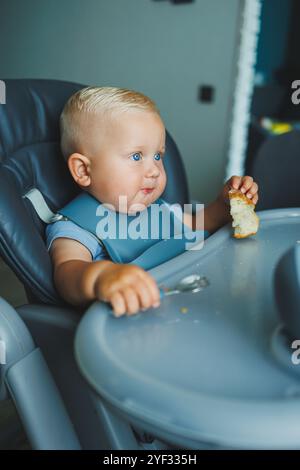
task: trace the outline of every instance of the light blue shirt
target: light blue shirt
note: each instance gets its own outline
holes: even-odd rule
[[[106,253],[105,249],[99,242],[91,233],[80,227],[71,221],[58,221],[51,224],[47,225],[46,230],[46,242],[47,250],[50,250],[51,245],[56,238],[67,238],[75,240],[79,242],[83,245],[90,251],[93,261],[108,259],[110,259],[109,255]]]

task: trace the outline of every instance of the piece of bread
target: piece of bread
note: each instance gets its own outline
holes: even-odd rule
[[[234,228],[234,238],[245,238],[252,235],[255,235],[257,232],[259,224],[259,219],[255,212],[255,206],[249,198],[244,195],[241,191],[237,190],[230,190],[229,193],[230,209],[230,213],[233,219],[232,225]]]

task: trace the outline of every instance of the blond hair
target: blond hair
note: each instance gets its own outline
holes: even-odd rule
[[[127,111],[133,109],[148,111],[160,114],[154,102],[150,98],[143,94],[132,90],[114,87],[87,87],[80,90],[71,96],[64,107],[60,117],[61,145],[61,150],[66,160],[72,153],[81,151],[82,135],[82,127],[83,119],[87,119],[90,114],[98,114],[104,117],[111,115],[115,112]]]

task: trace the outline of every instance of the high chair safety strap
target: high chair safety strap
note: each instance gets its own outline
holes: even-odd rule
[[[33,188],[21,197],[29,199],[35,210],[37,214],[41,220],[48,224],[56,221],[65,219],[63,215],[59,214],[53,213],[47,204],[41,192],[37,188]]]

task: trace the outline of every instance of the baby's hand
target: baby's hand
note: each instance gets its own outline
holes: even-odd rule
[[[106,301],[111,303],[115,314],[118,317],[126,313],[129,315],[137,313],[140,309],[144,310],[151,307],[158,307],[160,303],[160,293],[157,284],[153,277],[148,274],[145,270],[136,265],[122,264],[112,264],[107,266],[105,270],[101,272],[95,282],[95,295],[97,299]]]
[[[255,204],[257,203],[258,199],[258,185],[254,181],[251,176],[232,176],[225,184],[222,192],[220,196],[226,204],[229,204],[228,192],[232,189],[240,190],[243,193]]]

